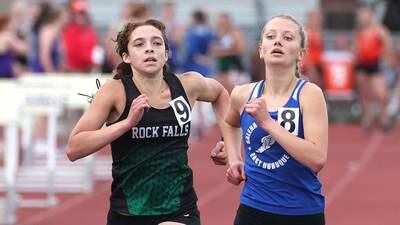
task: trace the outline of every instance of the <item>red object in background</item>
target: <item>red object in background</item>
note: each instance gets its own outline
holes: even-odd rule
[[[75,13],[82,12],[86,12],[88,10],[88,6],[86,0],[74,0],[71,4],[71,11]]]
[[[323,60],[323,77],[325,89],[327,93],[331,97],[346,98],[353,98],[354,80],[354,62],[352,54],[348,52],[340,51],[332,51],[324,53]]]
[[[363,64],[374,64],[378,61],[379,61],[383,54],[384,49],[384,44],[382,39],[378,31],[376,30],[371,30],[373,31],[365,32],[360,32],[357,36],[358,49],[357,56],[357,62]]]
[[[92,57],[92,52],[95,47],[97,42],[96,38],[96,34],[94,28],[89,25],[80,25],[76,23],[70,23],[65,27],[64,34],[64,44],[66,55],[66,66],[68,70],[73,71],[87,71],[91,70],[93,66]]]
[[[323,40],[321,34],[321,33],[314,31],[309,30],[311,31],[307,31],[308,44],[307,49],[308,47],[308,51],[306,57],[304,61],[305,67],[312,66],[317,66],[321,65],[322,57],[324,49],[323,44]]]

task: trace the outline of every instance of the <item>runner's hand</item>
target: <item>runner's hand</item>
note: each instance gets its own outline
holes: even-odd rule
[[[132,102],[129,112],[128,117],[126,118],[131,127],[135,127],[142,118],[145,111],[149,110],[151,107],[148,101],[148,97],[146,95],[142,94],[141,95],[134,99]]]
[[[210,154],[212,161],[213,159],[214,164],[219,165],[226,165],[228,161],[228,156],[225,150],[224,143],[223,141],[218,141],[220,142],[217,142],[216,146],[211,150]]]
[[[235,161],[231,163],[226,173],[227,181],[235,185],[239,185],[242,181],[246,180],[246,177],[244,171],[244,163],[241,161]]]

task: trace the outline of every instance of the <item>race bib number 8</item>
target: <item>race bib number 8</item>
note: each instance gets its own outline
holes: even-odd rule
[[[191,112],[190,107],[186,100],[182,97],[184,96],[179,96],[179,97],[172,100],[169,103],[173,109],[175,114],[175,116],[180,126],[182,126],[188,122],[191,121]]]
[[[287,108],[283,107],[278,109],[278,123],[283,127],[289,131],[291,133],[297,136],[298,136],[299,116],[299,108]]]

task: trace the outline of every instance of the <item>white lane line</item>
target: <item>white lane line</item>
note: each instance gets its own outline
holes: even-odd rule
[[[375,133],[368,143],[359,160],[356,162],[351,163],[350,167],[346,174],[340,178],[333,187],[326,195],[326,207],[328,207],[341,193],[356,177],[358,175],[362,172],[364,168],[370,161],[379,148],[380,144],[383,142],[384,136],[382,133]]]

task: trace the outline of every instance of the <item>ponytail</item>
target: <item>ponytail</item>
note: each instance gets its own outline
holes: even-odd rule
[[[113,78],[114,79],[121,79],[123,75],[124,76],[132,76],[133,74],[131,67],[131,65],[127,63],[123,62],[120,62],[122,63],[118,64],[115,71],[116,73]]]
[[[170,73],[170,69],[168,64],[166,62],[163,67],[163,74],[167,74]]]
[[[295,76],[298,78],[300,78],[300,73],[301,75],[299,68],[298,62],[296,62],[295,72]]]

